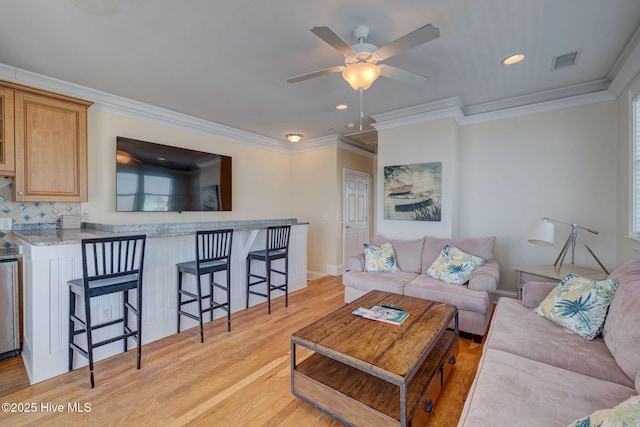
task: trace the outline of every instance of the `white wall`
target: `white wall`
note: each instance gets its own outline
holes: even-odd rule
[[[351,153],[339,161],[338,153],[342,151],[334,147],[288,154],[223,140],[203,135],[109,113],[89,109],[88,122],[89,202],[81,204],[90,212],[82,221],[111,224],[137,224],[206,221],[226,221],[260,219],[296,218],[301,222],[308,222],[308,268],[311,276],[334,274],[342,268],[341,192],[342,178],[337,166],[354,166],[371,165],[374,161],[364,156]],[[117,136],[124,136],[136,139],[227,155],[233,157],[233,210],[229,212],[186,212],[132,213],[115,211],[115,149]]]
[[[335,147],[296,154],[291,156],[293,181],[291,185],[291,192],[288,196],[294,205],[293,210],[298,219],[310,223],[308,235],[308,265],[309,274],[313,277],[317,277],[327,274],[327,267],[334,262],[338,245],[339,218],[336,214],[336,201],[341,197],[335,187],[336,151]]]
[[[381,130],[378,139],[378,160],[376,182],[376,222],[375,232],[389,237],[400,238],[413,238],[426,235],[442,237],[451,237],[457,235],[459,210],[458,206],[459,192],[459,154],[458,127],[454,119],[443,119],[413,125]],[[382,195],[384,188],[384,166],[391,166],[431,162],[442,162],[442,221],[436,222],[385,220],[384,215]]]
[[[516,265],[552,264],[572,229],[560,224],[555,224],[555,246],[547,247],[530,244],[527,240],[532,223],[544,216],[565,222],[574,223],[597,230],[601,234],[595,235],[584,231],[580,233],[609,270],[616,266],[616,231],[617,109],[615,101],[610,101],[542,113],[463,126],[461,133],[461,235],[471,237],[497,235],[495,255],[501,267],[500,289],[514,291],[515,273],[510,267]],[[576,265],[599,268],[579,242],[576,248]]]
[[[581,233],[604,264],[611,269],[616,266],[616,189],[618,156],[617,129],[617,105],[615,100],[535,114],[465,125],[458,127],[453,119],[442,119],[421,124],[381,130],[379,141],[378,194],[382,190],[383,166],[436,161],[443,161],[443,220],[441,224],[410,221],[389,221],[382,218],[382,201],[377,201],[377,232],[394,237],[407,238],[428,235],[435,236],[480,237],[493,235],[497,237],[495,257],[501,268],[500,290],[515,292],[513,265],[552,264],[571,230],[568,226],[556,225],[556,244],[551,247],[536,246],[527,242],[529,230],[534,221],[544,216],[598,230],[600,234]],[[598,268],[585,249],[579,243],[576,251],[576,265]]]
[[[290,159],[289,155],[222,140],[170,127],[163,126],[121,116],[89,109],[88,122],[89,202],[83,204],[83,208],[89,209],[90,214],[84,217],[83,221],[112,224],[123,224],[236,220],[289,218],[293,217],[292,208]],[[115,212],[115,149],[117,135],[146,141],[232,156],[233,208],[232,212],[171,212],[143,213]]]

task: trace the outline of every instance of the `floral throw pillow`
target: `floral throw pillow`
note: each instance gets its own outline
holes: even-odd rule
[[[365,261],[364,272],[395,272],[399,271],[396,261],[395,253],[391,243],[385,243],[379,247],[365,243],[364,244]]]
[[[630,398],[610,409],[605,409],[596,411],[586,417],[577,420],[571,423],[568,427],[627,427],[640,426],[640,394]]]
[[[452,245],[446,245],[437,258],[426,272],[427,276],[456,285],[462,285],[468,281],[474,271],[479,267],[485,263],[484,259],[467,253]]]
[[[592,339],[600,333],[605,321],[608,309],[617,285],[617,280],[611,279],[598,281],[589,279],[573,274],[568,274],[533,311],[539,315],[551,321],[576,334],[588,339]]]

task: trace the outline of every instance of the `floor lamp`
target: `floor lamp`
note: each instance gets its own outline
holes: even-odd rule
[[[574,264],[575,256],[575,250],[576,240],[580,241],[595,260],[603,271],[608,275],[609,271],[604,266],[597,257],[580,234],[578,233],[578,229],[582,229],[594,234],[600,234],[595,230],[579,226],[574,223],[572,224],[544,217],[539,221],[535,222],[531,230],[528,241],[535,244],[549,246],[554,244],[554,222],[571,226],[572,230],[564,245],[555,261],[554,266],[559,273],[568,250],[571,249],[571,264]]]

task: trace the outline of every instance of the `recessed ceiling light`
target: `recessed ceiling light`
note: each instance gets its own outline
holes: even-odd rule
[[[344,104],[339,104],[334,107],[338,110],[343,110],[348,109],[348,105]]]
[[[526,57],[522,54],[514,54],[502,60],[502,64],[507,65],[512,65],[520,62]]]

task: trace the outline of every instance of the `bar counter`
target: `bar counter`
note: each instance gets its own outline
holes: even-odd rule
[[[14,227],[13,234],[33,246],[47,246],[73,244],[80,243],[82,239],[89,238],[110,237],[119,235],[146,234],[148,238],[192,235],[199,230],[232,229],[236,231],[243,231],[262,230],[274,225],[304,225],[308,223],[300,223],[295,219],[277,219],[273,220],[257,220],[235,221],[209,222],[143,224],[116,225],[93,223],[83,223],[83,227],[78,229],[61,229],[54,224],[18,226]]]
[[[14,229],[14,243],[23,259],[24,329],[22,356],[31,384],[68,372],[68,314],[69,296],[68,281],[82,276],[81,239],[88,238],[141,234],[147,234],[143,276],[142,340],[145,344],[176,333],[177,315],[177,263],[194,260],[195,254],[195,232],[199,230],[233,228],[234,232],[231,265],[231,313],[245,309],[246,284],[245,277],[247,252],[265,248],[266,228],[271,225],[291,224],[289,252],[289,292],[306,287],[307,271],[307,223],[300,223],[294,219],[278,219],[274,220],[209,222],[165,224],[114,225],[85,223],[81,229],[63,229],[48,227]],[[99,297],[92,301],[92,312],[100,322],[118,318],[122,309],[119,295]],[[113,343],[96,349],[95,358],[99,360],[121,352],[122,343]],[[286,310],[283,298],[278,296],[272,302],[272,311]],[[118,334],[114,326],[99,332],[101,340]],[[197,326],[195,321],[184,318],[182,330]],[[250,305],[264,303],[264,299],[251,295]],[[189,275],[184,284],[195,288],[195,279]],[[86,358],[77,358],[73,366],[87,365]],[[214,318],[227,315],[221,309],[214,312]],[[194,345],[200,343],[195,334]],[[264,316],[268,315],[265,303]],[[233,313],[231,322],[233,334]]]

